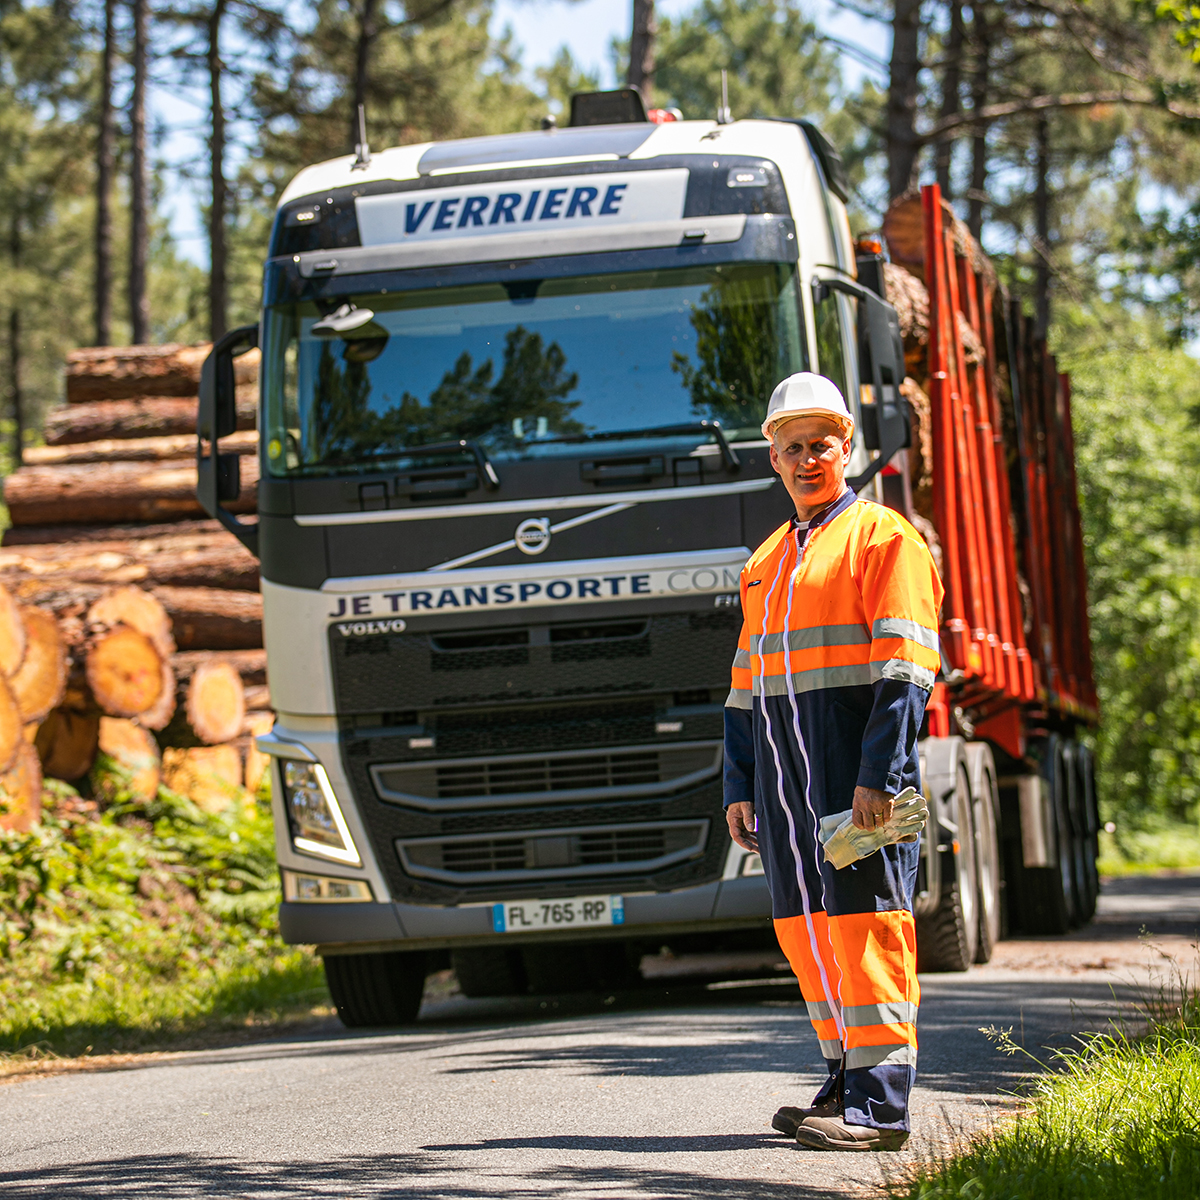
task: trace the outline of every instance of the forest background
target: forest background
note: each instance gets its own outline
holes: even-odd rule
[[[1200,821],[1200,371],[1194,354],[1200,329],[1200,23],[1190,5],[1153,0],[839,1],[890,36],[887,62],[825,34],[798,0],[702,0],[678,17],[657,16],[652,0],[633,0],[629,38],[610,47],[616,75],[640,86],[651,101],[702,118],[716,112],[724,67],[733,115],[811,117],[841,147],[851,171],[855,231],[877,230],[888,201],[914,183],[937,179],[1050,339],[1072,382],[1102,723],[1097,739],[1104,814],[1124,836],[1167,822]],[[549,66],[526,71],[511,33],[494,31],[490,0],[174,0],[0,0],[0,407],[0,471],[11,469],[61,395],[64,353],[83,345],[202,340],[257,317],[262,256],[277,195],[300,166],[354,150],[356,105],[365,104],[373,147],[535,128],[547,113],[560,113],[571,92],[599,86],[564,47]],[[148,81],[163,89],[202,89],[208,99],[202,159],[182,164],[161,162],[164,130],[147,127]],[[209,267],[181,255],[167,220],[181,178],[203,192]],[[571,0],[541,0],[546,22],[570,22]]]

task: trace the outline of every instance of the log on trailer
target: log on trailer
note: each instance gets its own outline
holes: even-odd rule
[[[184,397],[168,397],[150,396],[126,400],[113,400],[69,405],[53,410],[46,415],[44,433],[47,446],[54,447],[112,439],[134,439],[167,436],[188,436],[194,443],[198,403],[194,395]],[[237,430],[253,430],[256,424],[258,396],[256,387],[236,389]]]
[[[260,594],[211,588],[190,588],[156,587],[152,591],[171,615],[175,640],[181,649],[259,649],[262,645],[262,599]]]
[[[66,524],[37,525],[17,528],[9,526],[0,542],[5,547],[25,546],[34,548],[30,553],[68,543],[102,544],[108,542],[132,541],[173,536],[185,537],[225,533],[218,521],[206,519],[161,523],[120,524],[109,526]]]
[[[196,439],[193,433],[168,436],[113,438],[69,445],[35,447],[24,450],[22,462],[29,466],[47,466],[118,462],[159,462],[194,458]],[[251,430],[232,434],[221,440],[221,452],[251,455],[257,452],[257,433]]]

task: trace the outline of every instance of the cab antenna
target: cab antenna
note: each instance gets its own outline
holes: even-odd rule
[[[721,102],[716,119],[718,124],[723,125],[732,123],[732,118],[728,102],[728,88],[727,69],[721,69]]]
[[[365,116],[365,106],[359,103],[357,110],[358,142],[355,147],[356,157],[351,169],[364,169],[370,164],[371,158],[369,146],[367,139]]]

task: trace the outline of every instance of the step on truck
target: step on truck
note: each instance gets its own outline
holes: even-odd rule
[[[947,585],[943,661],[921,748],[932,813],[917,898],[922,966],[957,970],[988,957],[1007,920],[1048,933],[1088,918],[1095,901],[1096,810],[1090,756],[1074,732],[1094,719],[1066,383],[997,285],[984,258],[930,189],[897,217],[911,282],[929,311],[924,340],[904,331],[887,289],[897,267],[850,237],[845,172],[836,150],[811,123],[787,120],[673,121],[628,90],[574,97],[567,127],[370,151],[303,169],[280,197],[265,265],[261,322],[220,339],[204,366],[198,424],[199,500],[260,559],[269,680],[277,724],[258,744],[270,757],[285,940],[316,946],[343,1022],[376,1026],[415,1018],[427,972],[452,966],[468,996],[631,985],[643,953],[768,938],[770,903],[759,859],[729,842],[722,810],[723,707],[740,624],[738,574],[749,553],[792,512],[758,428],[774,383],[793,372],[818,369],[841,387],[856,415],[852,486],[923,521]],[[234,357],[261,349],[257,522],[226,511],[239,488],[239,457],[220,450],[236,423]]]

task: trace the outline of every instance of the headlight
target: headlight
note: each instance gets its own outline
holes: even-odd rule
[[[301,852],[359,866],[360,859],[324,770],[320,765],[281,759],[284,790],[284,805],[288,818],[294,847]]]

